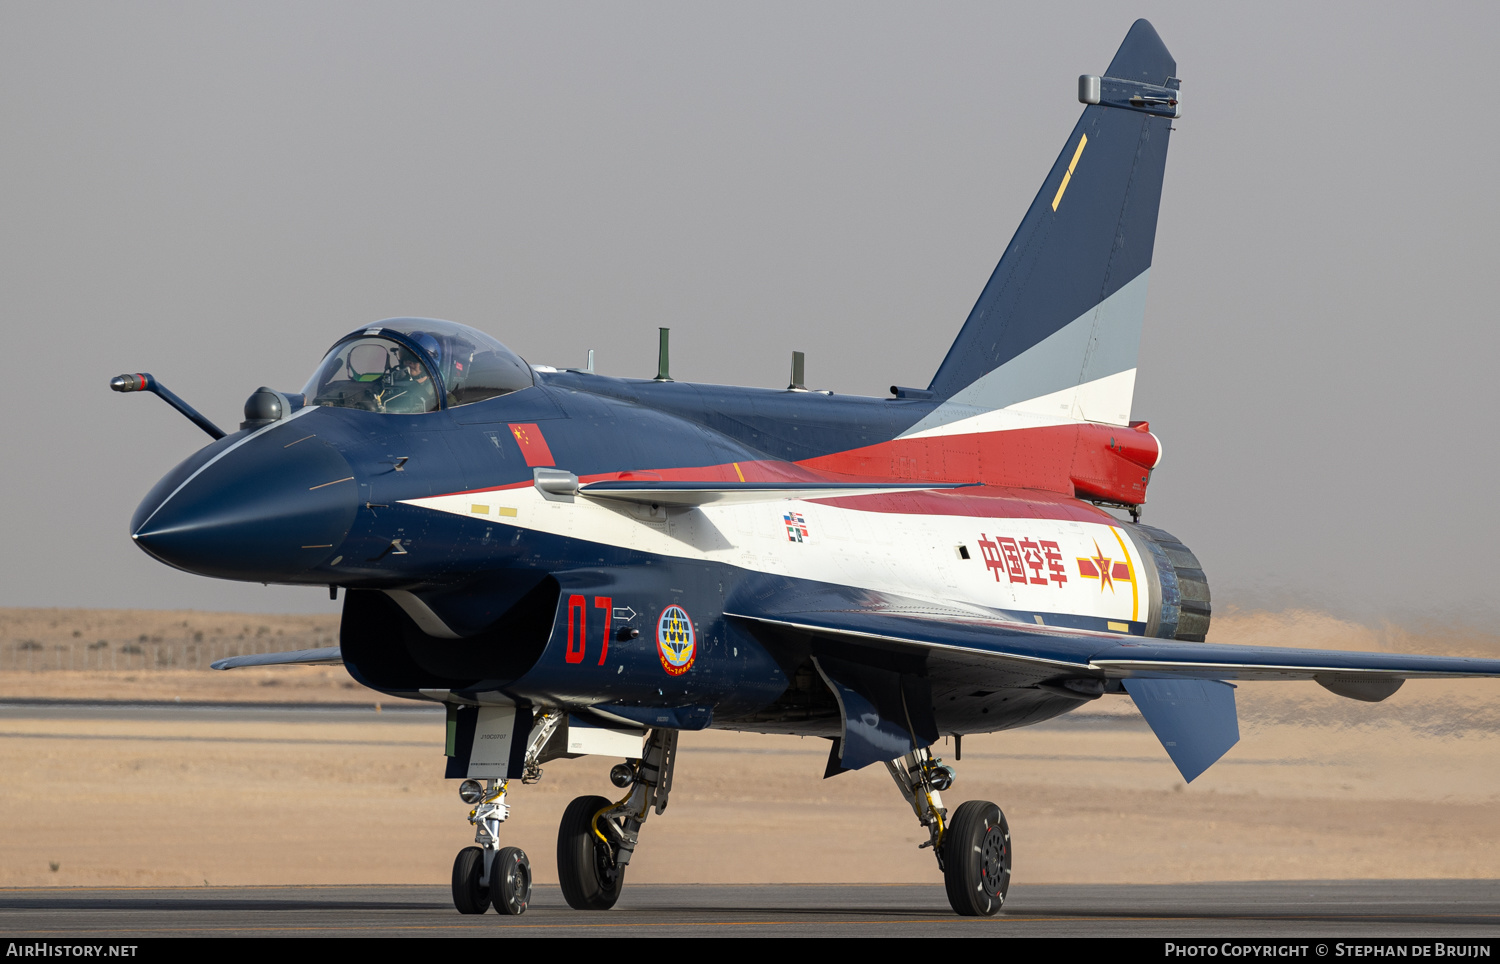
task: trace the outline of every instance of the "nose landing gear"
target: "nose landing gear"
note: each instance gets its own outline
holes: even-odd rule
[[[476,804],[468,819],[476,828],[476,846],[462,849],[455,859],[452,876],[452,894],[455,907],[461,914],[482,914],[491,906],[502,915],[519,915],[525,912],[531,897],[532,874],[529,860],[522,849],[512,847],[498,848],[498,827],[509,816],[509,806],[504,802],[509,781],[488,780],[483,788],[477,780],[466,780],[460,789],[462,799]]]
[[[985,801],[968,801],[959,806],[949,821],[947,809],[943,807],[939,791],[951,788],[955,771],[933,756],[929,749],[921,748],[885,765],[922,825],[929,831],[929,840],[919,846],[933,849],[944,880],[951,907],[960,916],[992,916],[1002,909],[1010,883],[1011,851],[1008,825],[998,805]]]
[[[520,848],[499,846],[499,827],[509,816],[510,808],[505,799],[510,781],[497,778],[481,780],[470,778],[461,783],[459,791],[462,801],[474,805],[467,819],[476,828],[475,841],[479,846],[462,849],[455,859],[452,876],[452,894],[455,907],[461,914],[483,914],[492,905],[499,914],[513,916],[523,914],[529,904],[532,886],[532,870],[527,855]],[[522,783],[536,783],[541,777],[540,757],[542,750],[561,723],[562,714],[548,710],[537,715],[528,738],[523,764]]]

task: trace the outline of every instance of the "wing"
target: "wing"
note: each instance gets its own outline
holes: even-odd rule
[[[733,618],[857,642],[878,643],[924,650],[969,653],[1036,672],[1047,666],[1055,673],[1077,672],[1084,678],[1115,680],[1138,678],[1225,680],[1306,680],[1370,684],[1374,687],[1416,678],[1500,677],[1500,660],[1490,659],[1271,647],[1258,647],[1146,639],[1123,642],[1121,634],[1039,626],[1001,618],[976,616],[962,610],[906,604],[877,610],[807,611],[761,615],[729,613]],[[1366,698],[1331,687],[1334,692],[1357,699]]]
[[[1108,692],[1127,692],[1184,776],[1190,782],[1239,740],[1232,680],[1313,680],[1340,696],[1374,702],[1392,695],[1407,678],[1500,677],[1500,660],[1307,649],[1239,646],[1126,637],[1120,634],[1025,623],[996,612],[833,588],[810,594],[766,594],[772,606],[735,605],[726,615],[759,631],[804,640],[821,676],[838,697],[843,719],[839,769],[851,769],[896,756],[937,739],[936,707],[1001,690],[1021,691],[1016,705],[1026,706],[1025,691],[1051,697],[1055,710],[1001,725],[1021,725],[1064,712],[1070,704],[1056,700],[1090,700]]]
[[[340,647],[326,647],[313,649],[230,657],[213,662],[210,667],[215,670],[223,670],[255,666],[286,665],[343,665]]]

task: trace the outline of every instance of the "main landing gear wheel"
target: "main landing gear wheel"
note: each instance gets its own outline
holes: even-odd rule
[[[572,908],[582,910],[607,910],[615,905],[623,885],[624,867],[616,865],[611,847],[600,840],[594,829],[595,815],[613,804],[600,795],[575,798],[565,810],[560,823],[557,850],[559,881],[566,901]]]
[[[455,907],[462,914],[484,914],[490,903],[490,888],[482,885],[480,881],[483,874],[483,850],[478,847],[467,847],[459,852],[454,863],[452,875],[452,894]]]
[[[1011,873],[1011,847],[1007,821],[998,806],[986,801],[967,801],[957,808],[943,837],[943,861],[947,896],[954,911],[961,916],[991,916],[1000,912],[1007,894]]]
[[[494,859],[488,890],[495,909],[501,915],[519,916],[524,913],[529,903],[532,885],[532,875],[529,860],[521,848],[507,847],[499,850]]]

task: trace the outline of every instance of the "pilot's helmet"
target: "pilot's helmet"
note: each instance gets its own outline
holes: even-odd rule
[[[437,339],[428,333],[420,333],[413,336],[416,343],[425,350],[440,368],[442,364],[442,354],[440,345]]]

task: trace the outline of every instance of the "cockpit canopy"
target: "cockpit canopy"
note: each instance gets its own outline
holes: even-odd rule
[[[308,404],[404,414],[416,414],[465,405],[528,388],[534,383],[531,367],[497,340],[468,326],[446,321],[423,319],[391,319],[352,333],[335,344],[303,391]]]

